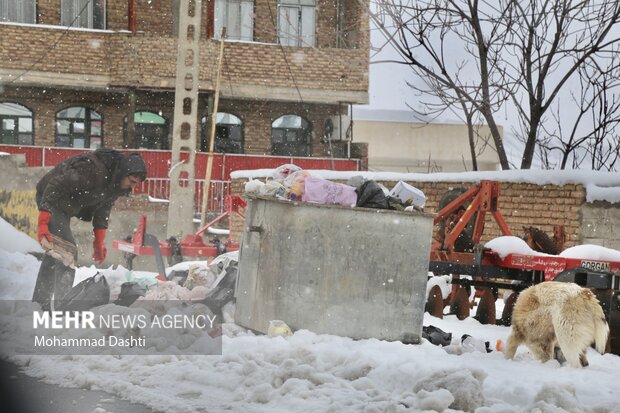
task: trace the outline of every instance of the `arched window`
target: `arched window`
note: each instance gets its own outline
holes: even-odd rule
[[[83,148],[90,148],[95,149],[103,146],[102,138],[103,136],[103,120],[100,114],[90,108],[82,107],[70,107],[59,111],[56,115],[56,146],[64,147]]]
[[[34,145],[33,132],[33,113],[28,108],[16,103],[2,102],[0,105],[0,143],[5,144]]]
[[[229,113],[222,112],[216,114],[216,128],[215,135],[214,152],[219,153],[235,153],[240,154],[244,152],[244,136],[243,123],[239,117]],[[207,126],[207,117],[201,118],[201,151],[208,152],[209,148],[209,136],[210,132]]]
[[[311,156],[311,141],[312,137],[311,130],[311,124],[300,116],[294,115],[284,115],[273,121],[271,134],[272,138],[272,154],[286,156]]]
[[[286,46],[303,47],[313,47],[315,42],[315,0],[278,0],[278,37],[279,43]]]
[[[134,113],[134,121],[135,127],[134,131],[135,145],[136,148],[145,149],[161,149],[165,150],[170,149],[168,131],[169,133],[168,123],[166,119],[157,113],[146,111],[138,111]]]

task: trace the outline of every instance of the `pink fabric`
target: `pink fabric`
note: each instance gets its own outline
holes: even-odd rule
[[[302,201],[319,203],[326,205],[336,204],[346,206],[354,206],[357,201],[357,195],[353,187],[343,184],[332,182],[324,179],[308,176],[305,180],[305,188],[302,197]]]

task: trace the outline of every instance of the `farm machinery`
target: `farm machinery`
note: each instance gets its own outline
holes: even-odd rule
[[[479,300],[475,317],[482,323],[510,325],[513,307],[519,292],[531,285],[550,280],[576,283],[581,286],[592,289],[602,306],[610,328],[608,351],[620,355],[620,261],[593,260],[586,257],[572,258],[556,255],[535,253],[531,254],[515,253],[502,254],[479,245],[484,228],[486,214],[490,213],[498,225],[503,235],[512,235],[499,209],[499,182],[482,181],[477,185],[467,190],[458,190],[447,193],[441,201],[434,222],[439,229],[432,246],[429,270],[436,275],[452,275],[452,292],[445,302],[438,286],[434,286],[429,293],[426,310],[435,316],[442,317],[445,304],[449,304],[451,313],[462,319],[469,316],[471,305],[467,288],[474,287]],[[553,247],[551,253],[562,250],[564,239],[563,227],[555,227],[553,241],[545,235],[525,227],[528,244],[538,250]],[[505,301],[505,306],[500,318],[496,317],[495,304],[499,290],[513,291]]]
[[[173,265],[182,261],[184,257],[203,257],[212,258],[227,252],[239,250],[239,244],[232,241],[231,235],[232,231],[232,218],[235,213],[243,219],[246,203],[243,198],[233,195],[228,195],[225,199],[225,211],[217,217],[200,228],[195,233],[187,235],[180,241],[173,237],[161,241],[153,235],[147,232],[147,219],[145,215],[141,217],[137,228],[132,235],[123,240],[113,240],[113,248],[123,252],[127,268],[132,269],[135,256],[154,256],[158,272],[164,278],[166,274],[163,257],[167,257],[169,265]],[[216,237],[211,241],[207,242],[203,241],[203,235],[225,218],[228,218],[228,238],[223,242]]]

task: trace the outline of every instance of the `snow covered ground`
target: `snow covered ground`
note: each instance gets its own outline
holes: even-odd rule
[[[555,360],[542,364],[534,360],[523,346],[514,361],[505,359],[501,353],[466,352],[460,355],[449,354],[442,348],[424,341],[420,346],[374,340],[354,340],[302,330],[289,337],[271,337],[252,334],[230,323],[224,327],[223,356],[12,356],[10,361],[19,365],[26,374],[61,386],[100,389],[128,400],[149,406],[157,411],[174,412],[418,412],[422,411],[531,412],[620,412],[620,357],[610,354],[600,355],[593,350],[588,351],[589,367],[580,369],[559,365]],[[5,299],[30,299],[39,265],[38,261],[26,252],[36,249],[36,243],[20,236],[15,229],[0,219],[0,238],[12,242],[0,244],[0,298]],[[452,315],[439,320],[426,314],[423,325],[435,325],[459,339],[463,333],[494,344],[499,338],[505,342],[510,328],[480,325],[474,318],[459,322]],[[100,270],[113,285],[125,280],[126,271],[121,267]],[[94,267],[78,268],[77,282],[96,272]]]

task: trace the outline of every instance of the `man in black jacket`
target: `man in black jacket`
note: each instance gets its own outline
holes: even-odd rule
[[[72,287],[75,274],[74,268],[77,257],[77,249],[70,227],[71,216],[86,221],[92,221],[94,237],[93,246],[93,260],[101,264],[106,258],[105,236],[111,209],[118,196],[128,196],[133,187],[145,180],[147,171],[144,161],[138,154],[126,154],[110,149],[99,149],[93,152],[76,155],[61,162],[43,177],[37,185],[36,201],[39,211],[37,233],[39,241],[46,251],[38,275],[33,296],[33,301],[40,303],[43,309],[49,309],[52,300],[60,300]]]

